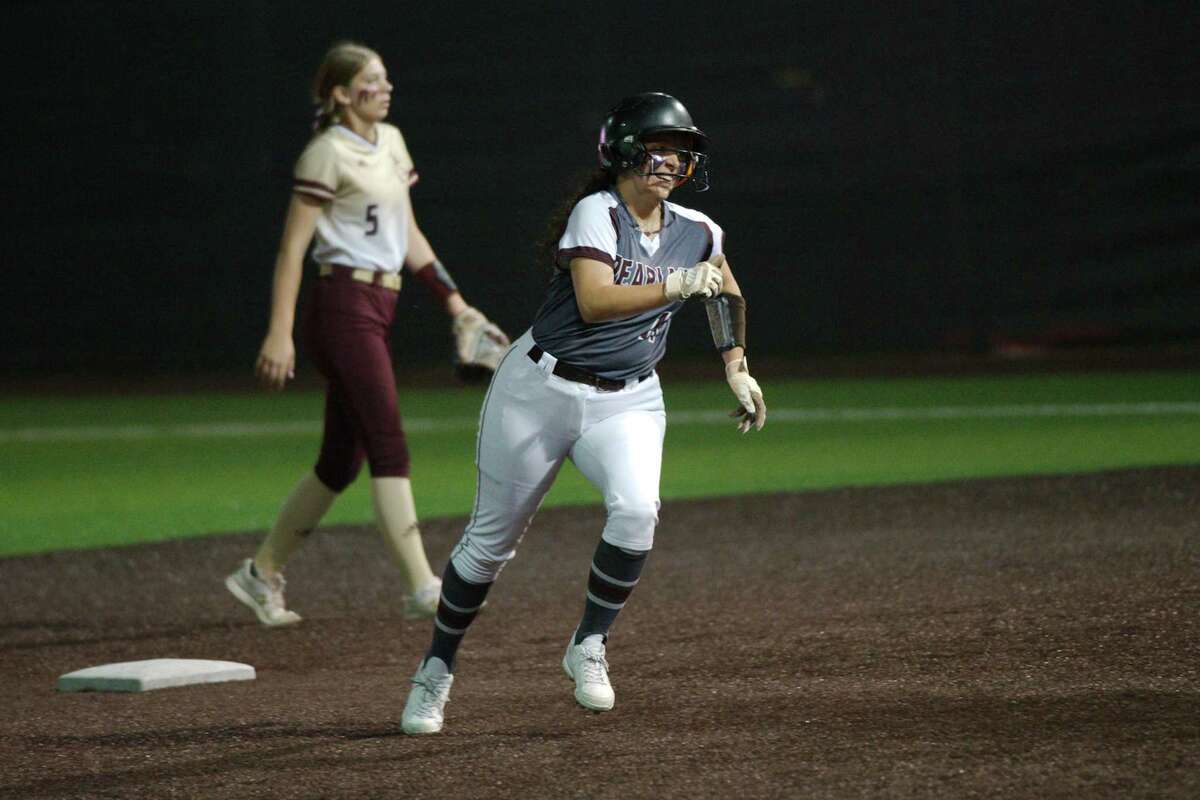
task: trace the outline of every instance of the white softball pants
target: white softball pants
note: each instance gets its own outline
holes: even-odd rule
[[[474,584],[494,581],[515,550],[567,457],[601,491],[608,516],[601,537],[616,547],[639,551],[651,550],[660,503],[659,488],[666,421],[661,387],[657,373],[642,381],[630,381],[623,390],[607,392],[553,375],[556,358],[546,352],[536,364],[527,355],[534,342],[529,330],[513,344],[496,371],[483,404],[477,439],[477,493],[471,518],[450,559],[459,575]]]

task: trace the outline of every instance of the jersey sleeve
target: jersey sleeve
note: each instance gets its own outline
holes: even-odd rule
[[[708,224],[708,229],[713,231],[713,252],[708,255],[725,255],[725,229],[718,224],[709,219]]]
[[[709,218],[706,218],[706,223],[709,228],[712,239],[712,243],[711,250],[708,256],[722,255],[726,252],[725,247],[726,234],[722,228]]]
[[[588,258],[613,266],[617,260],[617,232],[613,209],[599,193],[584,198],[575,206],[570,215],[563,235],[559,241],[556,262],[560,269],[567,269],[573,258]]]
[[[336,194],[338,182],[336,156],[332,143],[326,136],[318,136],[313,139],[305,149],[298,160],[293,173],[293,191],[323,200],[333,200]]]
[[[673,211],[679,215],[685,218],[702,225],[707,235],[707,241],[704,248],[705,252],[700,255],[703,261],[717,255],[725,254],[725,231],[706,214],[700,211],[676,205],[670,204]]]

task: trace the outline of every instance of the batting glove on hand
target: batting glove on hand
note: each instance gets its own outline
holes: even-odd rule
[[[497,367],[510,342],[504,332],[475,308],[469,306],[453,318],[452,330],[455,341],[455,371],[460,380],[469,383],[476,383],[488,380]]]
[[[766,408],[762,392],[756,380],[749,375],[747,360],[744,356],[740,359],[726,363],[726,378],[740,405],[729,416],[740,419],[738,430],[743,434],[749,431],[752,425],[757,430],[764,428],[766,417]]]
[[[708,298],[714,297],[720,293],[723,283],[723,271],[724,255],[716,255],[709,261],[703,261],[690,268],[678,270],[667,275],[664,287],[664,294],[668,301],[684,300],[696,295]]]

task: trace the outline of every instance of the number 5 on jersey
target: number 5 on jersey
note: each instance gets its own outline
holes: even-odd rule
[[[377,204],[369,204],[366,208],[366,222],[370,225],[364,234],[367,236],[373,236],[378,232],[379,224],[378,226]]]

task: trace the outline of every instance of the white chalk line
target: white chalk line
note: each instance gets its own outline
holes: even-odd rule
[[[768,424],[812,424],[816,423],[1004,419],[1176,416],[1200,416],[1200,402],[1134,402],[1130,403],[1063,404],[1025,404],[986,406],[887,407],[869,408],[768,408]],[[149,440],[170,438],[191,439],[318,435],[321,429],[320,420],[300,421],[106,425],[14,428],[0,431],[0,443],[27,443]],[[456,432],[477,429],[478,417],[405,418],[403,422],[406,431],[412,433]],[[667,414],[670,425],[729,425],[733,423],[724,411],[680,411]]]

